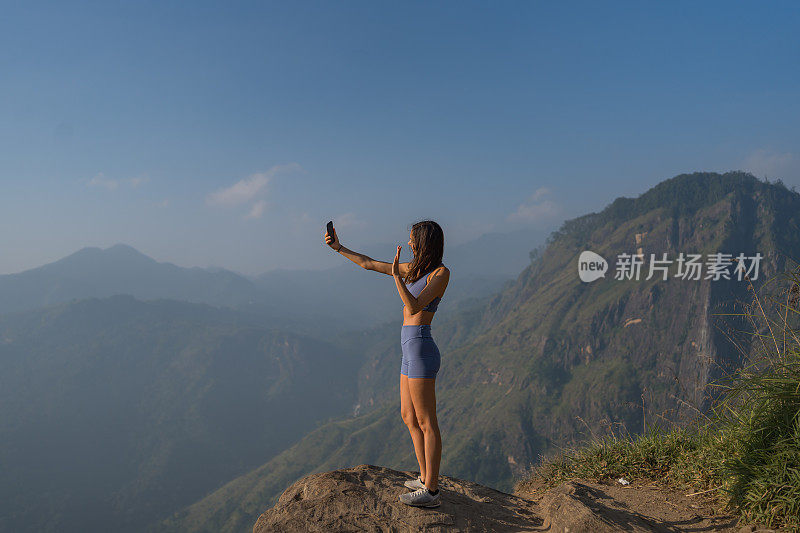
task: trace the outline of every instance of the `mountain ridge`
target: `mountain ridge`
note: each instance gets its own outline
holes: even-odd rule
[[[439,418],[444,446],[441,472],[506,490],[543,454],[559,446],[581,441],[583,432],[602,434],[613,428],[641,431],[644,416],[682,424],[690,422],[706,404],[706,385],[740,363],[740,356],[718,328],[731,327],[716,316],[747,299],[747,285],[734,281],[682,280],[677,278],[628,281],[605,279],[586,285],[577,276],[577,258],[581,250],[591,249],[606,257],[637,253],[637,244],[648,253],[700,252],[733,251],[765,253],[759,285],[786,266],[789,256],[800,256],[800,232],[775,233],[799,226],[800,195],[780,185],[765,183],[743,172],[725,174],[699,173],[676,176],[633,199],[616,199],[604,211],[568,221],[548,239],[548,247],[505,291],[490,298],[484,310],[471,316],[466,323],[479,331],[445,350],[438,382]],[[255,516],[252,506],[259,500],[266,508],[292,477],[366,462],[411,470],[415,463],[394,397],[397,349],[387,342],[385,349],[366,358],[377,380],[358,398],[372,410],[354,418],[330,423],[320,428],[247,476],[250,489],[233,480],[226,485],[226,496],[212,494],[173,518],[172,525],[180,528],[181,516],[201,524],[211,508],[225,526],[219,531],[236,531]],[[457,317],[448,330],[439,322],[433,334],[450,338],[459,327]],[[325,431],[352,432],[344,444],[325,438]],[[697,212],[680,208],[691,196]],[[303,457],[318,457],[318,462],[304,461]],[[635,235],[647,234],[639,244]]]
[[[30,309],[87,298],[127,294],[145,300],[164,298],[234,308],[276,325],[299,333],[323,336],[334,335],[341,329],[352,330],[377,325],[387,316],[396,316],[401,307],[391,277],[364,273],[342,257],[342,265],[324,270],[278,270],[251,277],[220,268],[181,267],[168,262],[159,262],[126,244],[119,243],[107,248],[86,247],[60,259],[19,273],[0,275],[0,314]],[[512,277],[495,263],[487,265],[475,260],[480,248],[466,243],[452,249],[452,260],[462,274],[450,282],[447,305],[440,310],[442,314],[450,314],[455,304],[496,292]],[[492,249],[495,256],[508,259],[509,266],[527,264],[528,247],[536,245],[537,233],[513,232],[496,238]],[[340,312],[332,315],[326,310],[338,307]],[[322,253],[331,253],[324,244],[320,244]]]
[[[356,400],[351,388],[359,354],[342,352],[335,344],[262,325],[232,309],[170,300],[140,301],[126,294],[99,299],[89,299],[0,316],[0,459],[7,482],[0,485],[0,529],[12,531],[54,529],[61,531],[135,531],[206,494],[231,477],[245,473],[330,418],[345,415]]]

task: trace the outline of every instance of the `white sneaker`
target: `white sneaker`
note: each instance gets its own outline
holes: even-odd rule
[[[404,482],[404,486],[408,488],[416,490],[426,488],[422,479],[418,477],[413,480],[408,480]]]
[[[433,495],[425,488],[412,492],[399,495],[399,498],[402,503],[413,506],[432,508],[440,506],[441,502],[441,491],[437,492],[437,494]]]

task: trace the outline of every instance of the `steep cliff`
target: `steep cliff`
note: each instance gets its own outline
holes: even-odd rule
[[[508,490],[543,453],[584,438],[586,434],[625,430],[637,433],[652,421],[686,423],[709,405],[709,384],[737,366],[749,347],[728,338],[742,326],[742,317],[731,316],[748,303],[748,282],[729,268],[728,279],[707,279],[711,253],[763,255],[754,284],[758,287],[787,266],[790,258],[800,258],[800,195],[779,184],[765,183],[746,173],[733,172],[722,175],[706,173],[676,176],[636,198],[619,198],[602,211],[571,220],[549,238],[547,248],[506,289],[487,301],[479,313],[472,309],[460,320],[434,325],[434,338],[446,343],[436,390],[443,441],[442,472]],[[399,416],[396,394],[399,348],[388,341],[366,360],[371,371],[360,374],[359,399],[364,415],[322,426],[268,463],[184,511],[172,524],[202,523],[213,509],[215,523],[233,532],[255,514],[258,504],[274,500],[286,484],[306,473],[330,470],[364,462],[411,469],[415,463],[410,440]],[[588,283],[578,277],[578,260],[583,251],[593,251],[609,263],[605,277]],[[700,279],[683,279],[677,270],[679,254],[700,254],[702,266]],[[626,255],[644,257],[639,279],[614,279]],[[658,270],[649,278],[650,255],[671,260],[664,279]]]

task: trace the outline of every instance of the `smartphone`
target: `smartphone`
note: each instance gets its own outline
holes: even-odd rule
[[[330,220],[327,224],[327,234],[332,238],[334,238],[334,231],[333,222],[331,221]]]

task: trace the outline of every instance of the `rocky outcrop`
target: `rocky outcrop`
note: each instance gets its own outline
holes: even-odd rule
[[[353,468],[311,475],[297,481],[282,494],[274,507],[260,516],[253,529],[253,533],[291,532],[408,531],[454,532],[461,531],[535,531],[534,527],[542,523],[536,515],[534,502],[459,479],[441,476],[442,503],[440,507],[431,509],[409,507],[397,500],[400,494],[409,491],[402,483],[414,479],[414,474],[371,465],[361,465]]]
[[[441,475],[442,505],[432,509],[409,507],[399,501],[397,496],[409,490],[402,484],[416,474],[370,465],[362,465],[351,468],[310,475],[291,485],[280,497],[276,505],[261,515],[253,529],[253,533],[354,532],[358,531],[393,532],[427,531],[432,532],[514,532],[538,531],[581,533],[705,531],[736,531],[736,520],[729,516],[717,514],[714,509],[695,497],[671,490],[635,483],[625,487],[572,481],[553,489],[514,495],[494,490],[469,481]]]

